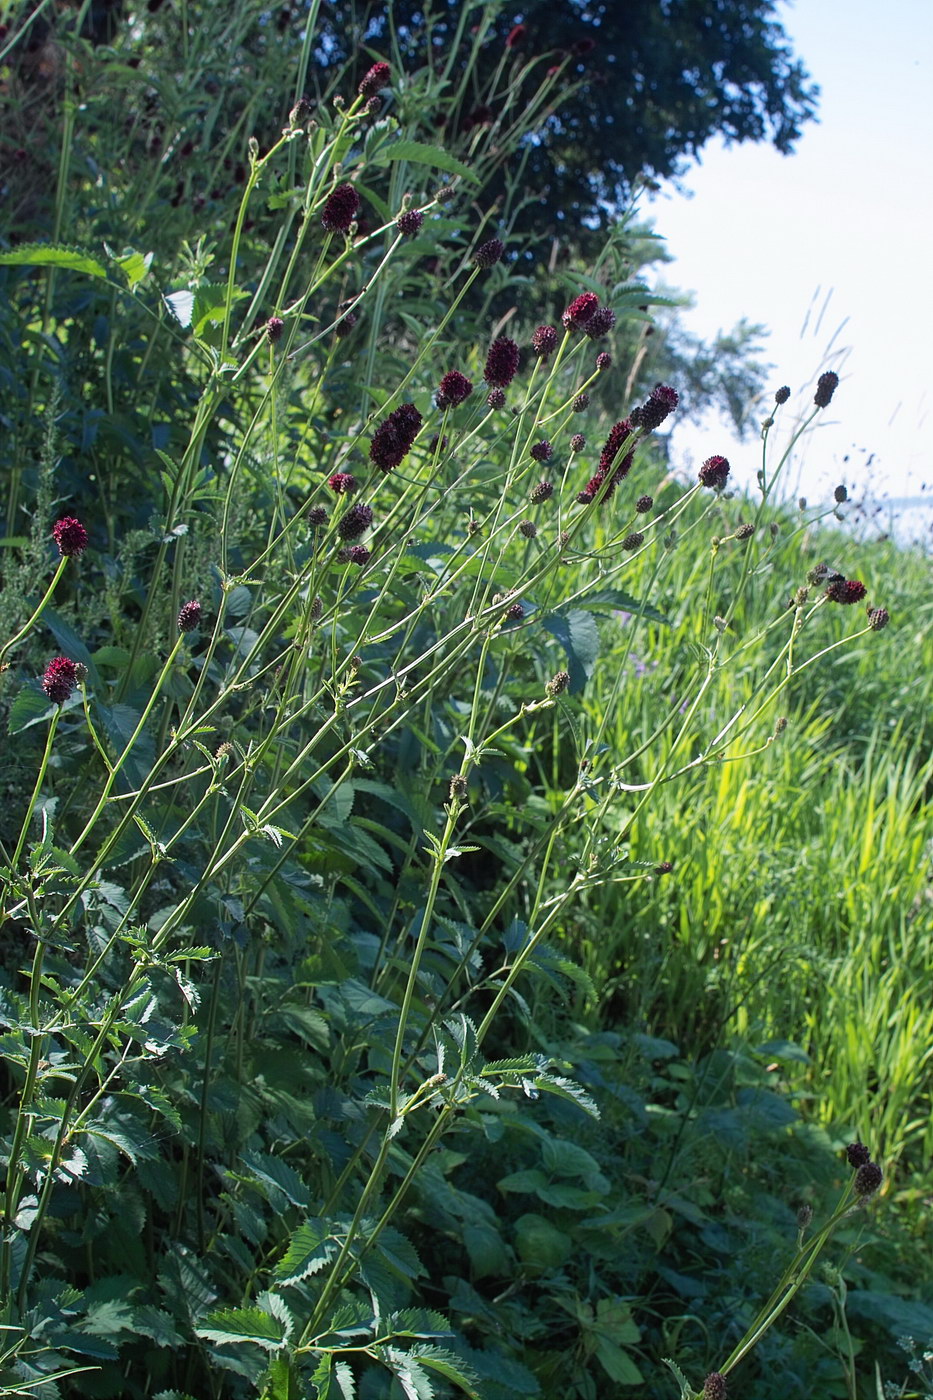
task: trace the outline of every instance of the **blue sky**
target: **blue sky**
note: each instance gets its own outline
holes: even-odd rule
[[[835,399],[795,462],[786,485],[818,502],[844,481],[855,498],[871,489],[875,497],[933,494],[933,156],[933,0],[848,0],[802,0],[780,6],[779,16],[796,51],[822,89],[819,124],[808,124],[794,156],[782,157],[769,146],[710,147],[684,181],[693,198],[666,189],[640,211],[652,220],[676,260],[659,274],[665,282],[695,293],[696,307],[684,315],[688,328],[707,337],[745,317],[770,327],[764,358],[775,363],[774,387],[787,383],[795,393],[788,409],[807,406],[818,372],[835,368],[843,379]],[[737,445],[725,425],[712,421],[701,430],[679,429],[672,439],[674,460],[688,469],[714,451],[728,455],[741,481],[751,484],[759,461],[758,444]]]

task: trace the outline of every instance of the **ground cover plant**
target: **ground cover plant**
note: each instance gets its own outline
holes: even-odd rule
[[[638,227],[622,216],[595,261],[560,260],[522,234],[523,162],[577,80],[574,53],[529,54],[506,40],[488,65],[495,7],[467,8],[446,59],[418,66],[389,43],[348,66],[316,64],[316,10],[308,13],[283,90],[277,19],[265,10],[206,11],[168,63],[158,49],[162,12],[93,46],[87,5],[28,46],[44,12],[25,9],[8,33],[7,99],[37,110],[50,184],[19,182],[17,234],[0,252],[6,469],[0,657],[7,734],[2,807],[3,1227],[0,1252],[4,1394],[273,1397],[702,1395],[871,1396],[886,1382],[910,1394],[899,1336],[933,1336],[918,1196],[929,1187],[929,1029],[928,719],[911,688],[930,638],[916,583],[925,561],[840,540],[836,524],[781,507],[773,420],[795,407],[778,385],[764,405],[758,498],[737,498],[716,444],[688,481],[669,473],[661,430],[683,407],[656,348]],[[481,71],[495,119],[426,141],[430,118]],[[813,385],[801,432],[839,400],[830,368]],[[116,90],[134,98],[116,139],[106,115]]]

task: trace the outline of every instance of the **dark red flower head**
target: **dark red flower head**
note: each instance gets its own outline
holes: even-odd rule
[[[474,254],[473,261],[478,268],[487,269],[499,262],[503,257],[505,250],[505,245],[499,238],[493,238],[480,245]]]
[[[830,601],[846,605],[854,604],[863,600],[868,592],[864,583],[858,580],[838,580],[829,584],[825,591],[826,596]]]
[[[679,400],[679,395],[671,386],[660,383],[654,387],[645,403],[640,407],[633,410],[630,416],[634,426],[650,431],[658,427],[675,409]]]
[[[351,495],[358,489],[358,482],[355,476],[350,473],[338,472],[328,477],[328,487],[337,495]]]
[[[284,329],[284,322],[282,318],[273,316],[267,320],[265,328],[267,337],[271,344],[275,344],[280,340]]]
[[[373,510],[367,505],[360,502],[349,507],[339,521],[337,526],[338,532],[343,540],[348,541],[357,539],[371,526],[373,519]]]
[[[839,383],[839,376],[834,371],[827,371],[819,376],[817,387],[814,397],[814,402],[820,409],[828,406]]]
[[[497,410],[505,406],[506,398],[504,391],[500,388],[491,388],[487,396],[487,403],[490,409]]]
[[[422,424],[422,416],[413,403],[404,403],[392,412],[376,431],[370,447],[369,458],[384,472],[398,466],[410,450]]]
[[[592,339],[602,338],[612,330],[616,322],[616,315],[609,307],[599,305],[587,319],[583,327],[584,333]]]
[[[529,499],[532,504],[541,504],[549,500],[553,495],[554,489],[552,483],[543,479],[532,489]]]
[[[575,298],[565,310],[562,316],[562,321],[565,329],[571,330],[575,329],[582,330],[586,328],[587,323],[599,306],[599,298],[593,292],[584,292]]]
[[[533,444],[530,450],[530,454],[535,461],[542,462],[546,462],[552,457],[552,447],[550,441],[544,439]]]
[[[879,631],[888,626],[890,618],[888,610],[884,607],[868,608],[867,618],[869,627],[873,630]]]
[[[586,440],[583,434],[578,433],[571,436],[569,445],[572,451],[577,452],[582,451],[586,444]]]
[[[556,328],[549,325],[541,325],[532,333],[532,347],[536,355],[540,358],[545,358],[556,348],[558,337]]]
[[[53,703],[62,704],[70,698],[77,683],[76,666],[72,660],[59,656],[50,661],[43,676],[41,684],[44,692]]]
[[[326,202],[321,218],[322,226],[329,232],[347,232],[354,221],[360,208],[360,199],[352,185],[345,183],[336,187]]]
[[[724,456],[714,455],[707,459],[701,467],[698,475],[700,483],[705,487],[716,490],[720,490],[724,487],[730,472],[730,464]]]
[[[202,614],[202,604],[197,600],[191,600],[182,605],[177,618],[177,628],[180,633],[190,633],[198,628]]]
[[[523,42],[527,33],[527,26],[521,23],[514,25],[507,37],[505,43],[506,48],[514,48]]]
[[[419,232],[424,222],[424,213],[417,209],[408,209],[399,214],[396,220],[396,226],[401,234],[408,236],[413,236]]]
[[[776,405],[782,405],[789,400],[791,393],[789,386],[781,386],[774,394]]]
[[[856,1169],[871,1160],[869,1149],[859,1140],[847,1145],[845,1153],[849,1165]]]
[[[484,379],[490,386],[502,388],[508,387],[517,372],[519,363],[519,348],[514,341],[506,337],[500,337],[490,345],[485,364]]]
[[[325,507],[321,505],[315,505],[310,508],[308,514],[308,523],[313,527],[319,527],[327,523],[329,518],[328,513]]]
[[[368,562],[371,556],[371,551],[363,545],[351,545],[344,551],[347,561],[355,564],[361,566]]]
[[[601,352],[596,358],[596,367],[599,372],[603,373],[609,370],[612,365],[612,360],[610,355],[605,352]]]
[[[358,91],[361,96],[368,98],[372,96],[381,89],[389,84],[391,76],[390,64],[384,62],[379,62],[372,66],[365,75],[359,86]]]
[[[57,521],[53,527],[52,533],[62,557],[78,557],[84,552],[88,543],[88,534],[83,524],[77,519],[73,517],[64,517]]]
[[[462,404],[473,393],[473,383],[463,374],[457,370],[452,370],[445,373],[440,382],[436,397],[437,406],[442,409]]]
[[[631,419],[626,418],[613,425],[599,458],[599,470],[602,479],[609,473],[626,438],[630,436],[634,430]],[[633,462],[634,448],[630,448],[619,465],[614,470],[614,485],[627,475]]]
[[[702,1394],[704,1400],[726,1400],[727,1392],[726,1378],[719,1372],[712,1372],[706,1377]]]
[[[882,1184],[883,1176],[881,1168],[874,1162],[870,1160],[858,1168],[855,1178],[854,1187],[856,1196],[861,1199],[865,1199],[875,1193]]]
[[[347,312],[336,324],[335,329],[335,333],[338,339],[343,339],[350,335],[358,322],[358,317],[356,313],[352,312]]]

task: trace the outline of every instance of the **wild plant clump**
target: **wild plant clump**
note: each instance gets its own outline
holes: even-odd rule
[[[631,908],[677,884],[680,837],[649,824],[670,791],[687,805],[708,775],[767,761],[787,722],[778,713],[841,656],[886,644],[887,598],[833,570],[807,583],[811,561],[778,540],[775,488],[795,441],[834,394],[836,374],[820,376],[813,406],[776,462],[765,427],[757,503],[733,499],[727,459],[712,454],[688,482],[666,471],[661,427],[683,410],[681,391],[644,362],[643,315],[652,293],[625,270],[634,237],[623,219],[599,264],[530,277],[510,236],[510,207],[484,210],[484,187],[560,105],[562,68],[523,55],[516,25],[481,106],[496,112],[435,146],[424,139],[424,114],[442,109],[447,79],[384,61],[307,91],[311,33],[279,133],[203,154],[215,178],[203,236],[183,236],[159,181],[191,139],[162,111],[153,168],[113,164],[113,198],[61,184],[57,238],[4,251],[9,325],[33,399],[15,405],[5,544],[21,560],[4,611],[3,697],[20,764],[2,816],[5,1195],[0,1280],[8,1337],[1,1393],[247,1396],[431,1394],[589,1396],[606,1384],[659,1383],[674,1285],[709,1242],[716,1193],[680,1210],[698,1174],[709,1183],[712,1111],[746,1167],[717,1198],[732,1229],[759,1142],[796,1143],[793,1191],[819,1189],[820,1222],[808,1236],[773,1211],[781,1281],[743,1280],[742,1337],[690,1334],[673,1368],[684,1396],[725,1396],[728,1377],[794,1303],[834,1232],[882,1188],[881,1169],[866,1155],[831,1208],[838,1167],[771,1087],[770,1057],[708,1046],[693,1059],[640,1023],[595,1030],[613,992],[582,967],[600,899]],[[160,252],[126,246],[134,198],[141,228],[161,207]],[[531,103],[513,97],[527,61],[540,80]],[[669,673],[658,677],[663,638],[677,635]],[[656,676],[652,704],[634,703],[643,676]]]

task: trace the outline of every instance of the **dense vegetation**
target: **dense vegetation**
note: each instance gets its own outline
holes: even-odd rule
[[[683,408],[644,272],[652,242],[631,216],[618,216],[592,262],[532,240],[522,200],[525,164],[576,89],[530,63],[494,6],[466,7],[443,64],[419,62],[411,36],[341,61],[311,22],[245,5],[179,12],[153,5],[95,45],[77,13],[25,5],[3,38],[8,239],[0,251],[4,466],[0,700],[7,730],[0,813],[3,1198],[0,1395],[293,1398],[658,1396],[867,1397],[927,1395],[933,1299],[929,1265],[931,970],[931,634],[925,558],[843,533],[833,500],[805,517],[782,506],[773,420],[796,412],[804,433],[837,392],[830,368],[801,407],[776,385],[736,416],[763,419],[758,497],[737,497],[716,443],[693,481],[669,472],[663,432]],[[459,87],[500,114],[453,130],[440,120]],[[761,370],[744,364],[728,382],[753,394]]]

